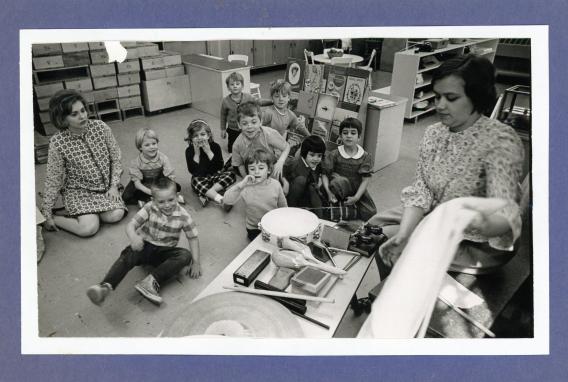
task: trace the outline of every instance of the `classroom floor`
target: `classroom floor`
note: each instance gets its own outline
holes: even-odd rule
[[[248,243],[243,225],[244,210],[242,205],[237,205],[229,214],[212,204],[203,208],[191,190],[184,154],[186,144],[183,140],[186,126],[193,118],[205,119],[213,128],[215,141],[219,142],[219,118],[189,107],[109,124],[121,148],[123,168],[139,153],[134,144],[134,135],[139,128],[146,127],[154,129],[160,137],[160,149],[167,154],[173,164],[186,201],[185,207],[199,226],[203,276],[196,280],[181,276],[162,286],[163,305],[159,308],[141,296],[133,287],[135,282],[145,276],[146,270],[139,267],[132,270],[118,287],[100,307],[92,304],[84,292],[88,287],[99,282],[121,251],[129,243],[124,231],[127,221],[137,212],[137,207],[131,207],[127,218],[115,225],[104,225],[93,238],[79,238],[63,231],[44,233],[46,252],[37,269],[38,279],[39,336],[46,337],[129,337],[158,336],[174,319],[217,275]],[[400,190],[411,182],[414,172],[418,147],[425,127],[438,120],[433,113],[415,123],[404,124],[402,143],[399,160],[375,174],[368,188],[379,210],[399,204]],[[367,314],[356,318],[349,308],[335,336],[342,337],[355,337]],[[272,80],[284,77],[284,70],[279,69],[251,75],[251,81],[261,84],[261,92],[264,97],[269,97],[269,84]],[[356,294],[366,298],[368,291],[378,283],[378,273],[374,261]],[[390,72],[374,72],[372,85],[376,89],[390,84]],[[42,191],[45,177],[45,165],[36,165],[36,192]],[[226,141],[221,144],[227,159]],[[181,245],[188,245],[182,237]],[[123,185],[128,178],[123,174]]]

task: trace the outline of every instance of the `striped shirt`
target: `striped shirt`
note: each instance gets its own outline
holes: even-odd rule
[[[135,228],[143,239],[143,240],[155,245],[160,246],[176,247],[178,243],[181,231],[183,230],[188,238],[196,238],[198,234],[196,226],[189,213],[178,204],[170,216],[162,213],[153,202],[149,202],[134,216]]]

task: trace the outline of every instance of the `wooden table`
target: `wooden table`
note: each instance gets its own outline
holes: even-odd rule
[[[331,64],[331,60],[327,54],[319,54],[313,56],[314,61],[321,63]],[[354,64],[362,62],[364,58],[360,56],[351,54],[344,54],[340,57],[345,58],[351,58],[351,63]]]
[[[349,305],[352,298],[359,286],[371,263],[372,257],[362,257],[359,261],[353,266],[343,278],[338,280],[335,285],[329,292],[326,297],[335,299],[335,303],[316,303],[308,301],[306,315],[319,321],[329,326],[329,330],[325,329],[299,317],[295,317],[298,321],[303,330],[305,337],[310,338],[332,338]],[[193,301],[196,301],[206,296],[227,291],[223,286],[233,286],[233,273],[257,248],[271,253],[276,247],[269,243],[262,241],[260,234],[256,239],[247,246]],[[272,262],[258,275],[257,279],[267,283],[276,271],[276,267]],[[337,266],[342,268],[353,256],[339,254],[334,257]],[[326,221],[322,224],[334,224]]]
[[[220,60],[196,54],[182,55],[182,61],[189,75],[192,98],[192,107],[215,116],[219,116],[222,98],[229,94],[226,84],[226,79],[231,73],[236,72],[241,74],[244,79],[243,92],[250,92],[250,67],[244,65],[238,61],[232,62],[225,60]]]

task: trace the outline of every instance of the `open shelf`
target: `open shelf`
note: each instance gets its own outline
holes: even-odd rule
[[[422,97],[413,99],[412,103],[413,105],[420,102],[427,100],[428,100],[435,97],[435,95],[433,91],[428,91],[430,92],[426,92]]]

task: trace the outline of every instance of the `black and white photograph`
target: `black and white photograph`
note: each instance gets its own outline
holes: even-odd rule
[[[223,33],[192,29],[166,33],[162,30],[22,30],[20,48],[23,172],[33,186],[22,190],[23,243],[22,262],[22,352],[29,354],[252,354],[256,355],[497,354],[540,354],[548,348],[548,228],[534,226],[535,215],[548,217],[537,200],[547,197],[548,163],[533,163],[533,156],[547,159],[547,139],[548,35],[543,27],[527,27],[522,34],[509,27],[415,28],[308,28],[304,31],[237,29]],[[151,347],[138,347],[132,340],[153,339]],[[393,340],[394,348],[380,345]],[[316,116],[312,127],[305,121]]]

